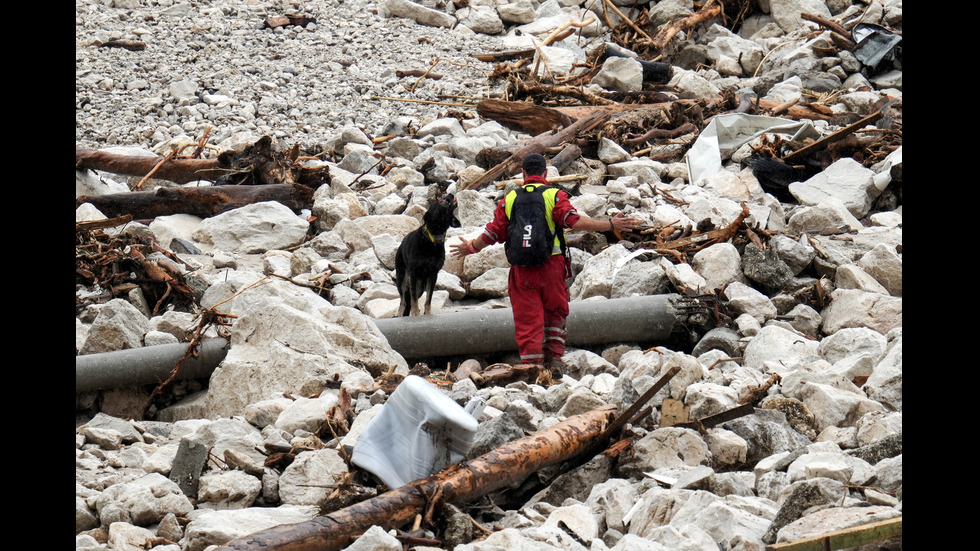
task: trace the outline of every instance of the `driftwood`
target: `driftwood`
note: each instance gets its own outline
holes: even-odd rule
[[[480,116],[488,120],[494,120],[511,129],[537,136],[551,130],[560,131],[583,119],[598,117],[604,120],[594,124],[593,128],[607,120],[619,117],[632,117],[636,119],[670,120],[669,111],[677,105],[690,105],[694,100],[679,100],[672,102],[666,102],[643,104],[626,104],[611,102],[605,105],[585,105],[561,107],[545,107],[526,102],[495,100],[483,100],[477,107]],[[582,154],[580,150],[569,150],[566,154],[573,160]],[[545,146],[543,150],[550,147],[572,145],[559,142],[551,146]],[[486,155],[484,157],[493,158],[500,153],[493,155]]]
[[[549,183],[553,185],[584,180],[588,178],[587,176],[578,174],[569,174],[571,175],[548,178]],[[498,189],[505,189],[509,184],[521,185],[523,182],[523,178],[516,179],[500,180],[495,183],[495,187]]]
[[[116,227],[131,222],[134,218],[130,215],[123,215],[123,216],[105,219],[80,222],[76,222],[76,233],[82,231],[86,231],[90,232],[103,229]]]
[[[76,170],[96,170],[126,176],[144,176],[151,173],[156,178],[182,184],[200,180],[215,181],[227,171],[220,169],[218,160],[210,159],[171,159],[164,157],[118,155],[89,149],[76,148]]]
[[[505,61],[520,58],[532,58],[537,49],[531,48],[529,49],[515,50],[482,54],[475,54],[474,57],[479,60],[486,62],[494,62]]]
[[[235,208],[264,201],[275,201],[281,203],[297,212],[312,205],[313,189],[301,185],[281,184],[255,186],[238,186],[234,185],[216,186],[159,188],[154,191],[119,193],[96,196],[80,196],[76,198],[76,207],[89,202],[109,218],[130,215],[136,219],[148,219],[175,214],[189,214],[204,218],[210,217]]]
[[[151,240],[122,233],[111,237],[101,229],[127,223],[133,217],[125,216],[106,220],[104,225],[97,222],[76,223],[76,257],[75,261],[76,285],[91,289],[97,287],[105,290],[102,294],[76,297],[76,312],[80,312],[90,304],[100,304],[121,296],[125,296],[134,289],[140,289],[154,315],[170,304],[184,309],[197,301],[195,290],[184,280],[185,265],[175,254],[159,246]]]
[[[750,212],[746,204],[742,202],[742,210],[735,220],[724,228],[713,230],[666,242],[643,242],[638,245],[640,247],[651,248],[659,252],[676,251],[693,252],[702,249],[708,245],[728,240],[734,235]]]
[[[540,153],[548,148],[561,145],[576,137],[580,132],[585,133],[608,120],[611,113],[597,110],[587,116],[583,117],[566,127],[554,133],[545,133],[538,135],[514,153],[506,160],[500,163],[466,186],[465,189],[477,189],[504,176],[514,174],[519,168],[524,157],[532,153]]]
[[[649,45],[661,52],[675,35],[682,31],[693,27],[701,23],[723,14],[723,6],[716,0],[708,0],[699,11],[687,17],[681,19],[669,26],[665,27],[651,40]]]
[[[666,102],[628,104],[609,101],[602,105],[583,105],[556,107],[545,107],[527,102],[496,100],[483,100],[477,106],[478,114],[484,119],[496,121],[507,128],[536,136],[547,131],[566,127],[583,118],[593,116],[597,113],[608,114],[610,121],[627,116],[637,119],[660,120],[667,121],[672,119],[672,110],[698,106],[698,100],[680,99]],[[767,100],[760,100],[751,106],[763,111],[782,110],[782,116],[789,119],[830,120],[831,116],[819,104],[793,105],[789,106]],[[724,106],[723,99],[705,105],[704,109],[714,113]],[[542,92],[557,93],[564,88],[551,87],[547,89],[539,86],[537,90]],[[741,104],[731,112],[749,111],[750,107]],[[636,143],[626,143],[632,145],[642,144],[645,139],[638,139]],[[656,139],[658,129],[653,129],[652,139]],[[700,121],[694,120],[689,122],[700,126]],[[691,127],[684,127],[685,133]]]
[[[330,179],[327,167],[309,168],[299,163],[299,146],[295,145],[287,151],[280,150],[269,136],[264,136],[240,151],[226,151],[219,154],[217,159],[209,160],[181,158],[173,154],[162,157],[121,156],[98,151],[76,148],[76,170],[90,169],[128,176],[152,177],[182,184],[202,180],[212,181],[217,185],[249,185],[298,184],[315,189]],[[199,144],[195,157],[204,147],[205,136]]]
[[[605,406],[584,414],[571,417],[548,430],[511,442],[474,459],[451,466],[439,473],[410,483],[375,497],[305,522],[274,527],[237,539],[217,549],[224,551],[260,550],[265,551],[327,551],[343,549],[370,527],[376,525],[388,529],[400,528],[423,512],[427,521],[431,521],[436,510],[443,504],[466,503],[502,488],[518,484],[540,469],[567,461],[585,451],[614,419],[616,406]]]
[[[487,99],[478,103],[476,109],[480,117],[487,120],[494,120],[509,129],[528,133],[535,136],[549,131],[566,127],[572,123],[572,119],[558,110],[524,102],[515,102],[491,99]]]
[[[117,40],[111,40],[101,44],[101,47],[112,48],[120,48],[132,51],[140,51],[145,50],[146,46],[145,42]]]
[[[642,136],[626,140],[625,143],[632,146],[639,145],[651,140],[666,139],[673,139],[684,135],[698,132],[697,127],[692,123],[686,123],[674,129],[662,129],[656,128],[652,129]]]
[[[512,366],[505,364],[496,364],[489,367],[480,373],[471,373],[470,378],[475,382],[478,387],[483,388],[491,386],[504,386],[513,382],[522,381],[534,383],[544,373],[542,365],[528,364],[520,364]]]
[[[842,26],[837,22],[825,19],[814,14],[806,13],[802,13],[801,18],[818,24],[830,30],[835,33],[834,40],[842,42],[846,49],[853,49],[856,45],[852,38],[850,33]]]
[[[582,151],[578,145],[572,144],[568,144],[559,151],[560,152],[551,158],[551,162],[552,166],[556,167],[559,171],[563,171],[569,164],[581,157]]]
[[[839,141],[860,129],[879,120],[883,115],[882,110],[878,111],[856,122],[806,146],[783,157],[782,161],[792,164],[828,147],[832,144]]]

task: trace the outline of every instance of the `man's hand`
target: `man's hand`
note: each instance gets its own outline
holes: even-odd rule
[[[461,242],[451,245],[453,256],[458,257],[463,257],[469,254],[470,244],[471,242],[462,237],[461,236],[460,241]]]
[[[612,230],[617,233],[624,231],[631,231],[641,224],[638,219],[632,218],[626,218],[622,216],[622,212],[619,212],[610,220],[612,225]]]

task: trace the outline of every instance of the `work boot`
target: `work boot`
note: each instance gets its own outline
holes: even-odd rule
[[[564,366],[562,360],[559,358],[552,358],[545,361],[545,370],[550,372],[553,380],[556,382],[560,381],[563,375],[563,370]]]

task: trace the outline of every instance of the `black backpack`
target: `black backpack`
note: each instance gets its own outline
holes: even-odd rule
[[[505,242],[505,251],[509,264],[519,266],[539,266],[544,264],[552,257],[556,232],[563,254],[565,249],[564,237],[562,229],[556,226],[554,232],[549,228],[544,193],[550,187],[543,185],[526,185],[517,189],[515,198],[511,206],[507,238]]]

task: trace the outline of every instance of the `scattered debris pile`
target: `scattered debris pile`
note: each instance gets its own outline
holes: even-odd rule
[[[150,238],[122,233],[111,235],[105,232],[104,228],[114,228],[132,220],[132,216],[127,216],[101,221],[76,223],[76,289],[82,288],[90,290],[84,294],[76,293],[76,316],[80,315],[90,305],[103,303],[114,298],[130,297],[137,293],[140,302],[148,305],[148,312],[152,317],[159,314],[171,306],[186,311],[192,311],[198,307],[202,290],[195,290],[183,276],[187,271],[185,262],[170,250],[160,247]]]

